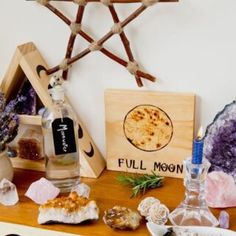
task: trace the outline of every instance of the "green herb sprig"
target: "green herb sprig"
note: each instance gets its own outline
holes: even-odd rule
[[[144,194],[148,189],[152,189],[160,187],[163,185],[164,177],[156,174],[153,171],[152,174],[136,175],[128,175],[122,174],[117,176],[116,180],[122,184],[132,186],[132,193],[131,198],[135,197],[139,194],[141,193]]]

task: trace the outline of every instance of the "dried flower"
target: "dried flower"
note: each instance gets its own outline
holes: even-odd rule
[[[0,151],[2,151],[5,149],[6,143],[8,143],[12,141],[16,136],[18,132],[19,120],[19,118],[17,114],[13,112],[12,103],[11,101],[6,107],[5,99],[3,93],[0,92]]]

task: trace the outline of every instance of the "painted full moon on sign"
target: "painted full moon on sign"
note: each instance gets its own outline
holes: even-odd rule
[[[123,125],[124,133],[127,139],[132,145],[141,150],[148,152],[152,152],[160,150],[167,146],[170,142],[172,138],[173,134],[173,124],[170,118],[166,112],[159,108],[153,105],[148,105],[139,105],[130,110],[126,115],[124,119]]]

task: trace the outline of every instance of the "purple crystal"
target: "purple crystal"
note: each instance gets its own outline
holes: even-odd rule
[[[229,214],[225,211],[221,211],[219,217],[219,223],[221,228],[228,229],[229,227]]]
[[[211,164],[210,172],[213,171],[222,171],[233,176],[236,181],[236,100],[230,104],[226,105],[224,109],[216,115],[215,119],[214,119],[213,123],[208,126],[204,140],[204,154]]]
[[[36,115],[36,93],[29,81],[26,78],[21,88],[15,98],[15,99],[10,101],[6,108],[6,110],[10,112],[13,111],[19,114]]]
[[[4,96],[0,91],[0,151],[4,150],[5,148],[6,143],[8,143],[12,141],[15,137],[17,135],[19,123],[19,119],[16,113],[13,112],[10,108],[10,106],[5,106],[5,101]]]

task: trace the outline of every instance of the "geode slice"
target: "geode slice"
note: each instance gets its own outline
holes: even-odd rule
[[[236,181],[236,101],[233,102],[225,106],[225,108],[217,114],[212,123],[207,127],[206,134],[204,140],[204,154],[211,164],[210,172],[213,171],[222,171],[233,176]]]

